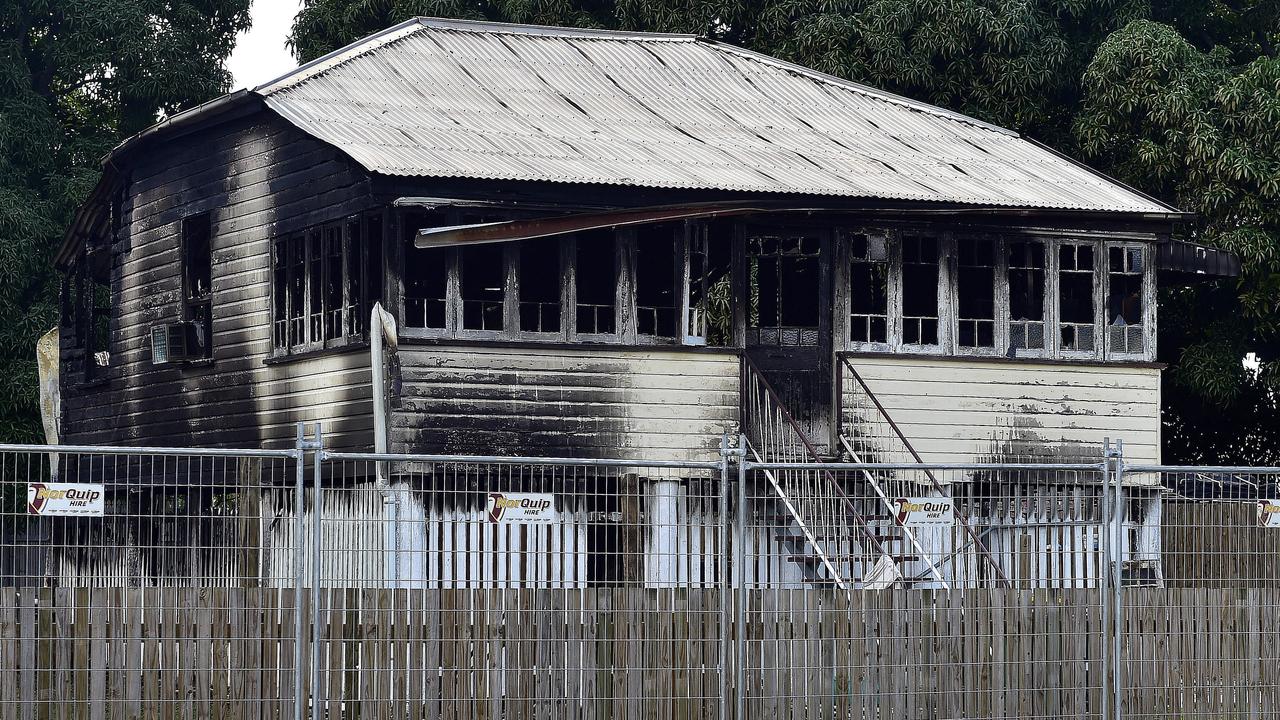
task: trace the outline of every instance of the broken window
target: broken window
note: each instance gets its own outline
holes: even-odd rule
[[[448,275],[454,252],[451,248],[417,248],[414,241],[420,228],[449,224],[446,219],[438,214],[405,213],[402,217],[404,257],[403,279],[404,307],[404,320],[406,327],[442,330],[448,328]]]
[[[995,348],[995,316],[996,241],[988,238],[962,238],[957,243],[956,286],[957,346],[963,348]]]
[[[858,233],[851,236],[850,299],[850,340],[857,343],[870,343],[883,344],[888,342],[888,245],[886,235]]]
[[[1044,309],[1046,256],[1044,243],[1037,241],[1012,241],[1008,247],[1009,318],[1009,339],[1011,348],[1041,350],[1045,347]]]
[[[110,362],[109,345],[109,330],[111,299],[109,282],[102,280],[91,266],[95,253],[87,252],[81,255],[74,271],[75,297],[73,301],[76,326],[75,333],[76,345],[84,350],[84,381],[90,381],[98,378]]]
[[[184,218],[181,228],[181,255],[183,290],[183,320],[194,323],[197,342],[205,358],[211,357],[212,339],[211,292],[211,271],[212,263],[211,242],[212,226],[209,212]]]
[[[689,254],[688,321],[685,330],[686,342],[723,346],[729,344],[733,336],[733,298],[731,274],[730,251],[733,235],[733,225],[729,221],[694,224],[689,235]]]
[[[1118,353],[1140,353],[1144,352],[1143,307],[1143,285],[1144,265],[1143,248],[1134,246],[1109,246],[1108,251],[1108,300],[1107,323],[1108,351]]]
[[[367,310],[373,289],[381,290],[381,225],[368,223],[359,217],[311,228],[274,240],[272,246],[272,306],[273,342],[278,349],[322,347],[331,343],[362,335],[368,324],[360,318]],[[368,260],[375,255],[379,260],[377,267]]]
[[[748,238],[748,282],[753,289],[748,322],[749,343],[762,345],[811,346],[818,344],[820,252],[820,240],[815,236],[761,235]]]
[[[505,245],[496,243],[463,246],[459,249],[460,263],[460,288],[462,308],[462,329],[469,330],[502,331],[504,327],[504,304],[506,280]]]
[[[939,271],[939,241],[936,237],[905,235],[902,240],[902,314],[902,341],[904,345],[928,346],[938,344],[938,328],[939,310],[938,293]]]
[[[560,256],[561,240],[557,237],[521,241],[519,246],[517,269],[519,288],[519,308],[520,328],[521,332],[548,333],[559,333],[561,329],[561,312],[562,274]]]
[[[1095,246],[1091,243],[1073,243],[1065,242],[1059,245],[1058,257],[1059,263],[1059,323],[1061,348],[1065,351],[1092,352],[1095,348],[1095,308],[1094,297],[1096,260]]]
[[[343,318],[345,309],[344,292],[344,275],[343,270],[346,259],[343,250],[342,228],[338,226],[325,227],[323,234],[324,254],[323,258],[324,270],[322,296],[323,294],[324,328],[324,339],[329,340],[341,335],[344,327]],[[354,277],[359,277],[359,273],[354,273]],[[359,268],[358,261],[354,266]]]
[[[635,265],[636,319],[638,335],[668,338],[676,337],[680,310],[677,293],[677,262],[682,259],[677,256],[676,229],[670,225],[642,226],[636,233],[636,261]]]
[[[580,334],[611,334],[616,332],[617,246],[614,234],[610,229],[583,233],[576,237],[576,257],[575,276],[576,298],[576,331]]]

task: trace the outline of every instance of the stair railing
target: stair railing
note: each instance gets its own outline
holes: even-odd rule
[[[829,471],[792,469],[774,470],[761,469],[796,525],[834,582],[844,591],[850,590],[844,575],[837,570],[838,556],[834,561],[826,547],[835,538],[839,552],[841,538],[852,539],[852,530],[856,530],[878,557],[886,556],[884,548],[865,519]],[[822,459],[777,394],[751,359],[742,354],[742,429],[748,440],[748,446],[757,462],[803,463],[818,462]],[[845,548],[847,555],[853,548]]]
[[[855,462],[925,463],[922,458],[846,356],[840,355],[836,380],[839,408],[837,419],[841,443]],[[1006,573],[987,548],[963,511],[956,507],[956,519],[969,537],[969,541],[962,550],[972,546],[993,569],[998,580],[1006,587],[1012,586]],[[844,424],[847,409],[846,398],[851,397],[859,428],[858,434],[851,436],[845,431]],[[920,468],[931,488],[942,496],[947,494],[930,468]],[[910,494],[904,481],[901,487],[891,489],[903,495]],[[844,377],[846,371],[854,382],[846,384]]]

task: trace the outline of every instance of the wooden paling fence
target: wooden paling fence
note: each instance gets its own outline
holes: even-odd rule
[[[1032,590],[898,591],[845,595],[817,590],[753,590],[745,593],[740,636],[736,592],[723,599],[717,590],[612,588],[562,590],[400,589],[324,589],[317,616],[321,641],[311,652],[312,618],[304,595],[303,710],[320,718],[698,718],[734,715],[741,686],[746,716],[816,719],[1100,717],[1105,684],[1104,661],[1109,635],[1100,614],[1104,595],[1095,590]],[[4,589],[0,589],[0,718],[90,720],[149,718],[291,718],[298,693],[293,682],[297,610],[292,591],[258,588]],[[1280,717],[1280,589],[1126,588],[1122,624],[1123,713],[1129,718]],[[732,622],[722,633],[722,611]]]

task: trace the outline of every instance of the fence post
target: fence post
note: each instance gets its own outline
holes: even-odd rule
[[[310,661],[311,695],[316,698],[320,679],[319,657],[321,641],[321,620],[319,616],[320,602],[322,534],[322,465],[325,455],[322,423],[316,421],[314,428],[312,523],[311,553],[312,557],[311,596],[311,623],[312,634],[310,650]],[[322,716],[317,703],[312,701],[310,719],[317,720]]]
[[[1117,440],[1115,444],[1108,447],[1108,463],[1114,463],[1114,471],[1113,510],[1111,515],[1114,550],[1111,567],[1113,608],[1112,648],[1113,662],[1111,670],[1113,700],[1112,711],[1115,720],[1122,718],[1121,700],[1123,691],[1122,682],[1122,646],[1123,578],[1121,570],[1123,563],[1123,533],[1122,522],[1125,514],[1123,510],[1123,483],[1125,467],[1122,440]]]
[[[293,600],[295,621],[294,672],[294,720],[303,720],[303,667],[304,623],[302,602],[304,583],[304,570],[303,559],[306,548],[304,541],[306,537],[304,517],[305,501],[304,493],[306,468],[305,463],[305,452],[307,448],[304,423],[298,422],[296,428],[296,439],[294,453],[296,480],[295,494],[294,573],[294,596]]]
[[[737,452],[738,476],[737,503],[736,511],[739,519],[738,543],[735,555],[737,564],[735,641],[736,645],[736,660],[735,669],[736,679],[735,707],[736,711],[735,720],[746,720],[745,701],[746,690],[745,665],[747,653],[746,640],[746,616],[745,612],[746,598],[745,581],[746,571],[747,502],[746,477],[747,437],[740,433]]]
[[[718,529],[718,541],[721,551],[719,574],[720,620],[719,705],[717,716],[723,720],[727,717],[728,693],[728,662],[730,645],[729,602],[730,585],[729,536],[729,489],[730,455],[728,434],[724,433],[721,438],[720,449],[721,457],[720,480],[720,521]]]
[[[1111,438],[1104,438],[1101,483],[1098,489],[1102,515],[1101,539],[1102,557],[1101,571],[1097,580],[1098,595],[1102,618],[1100,632],[1102,636],[1102,646],[1101,657],[1103,665],[1100,682],[1101,707],[1099,716],[1100,720],[1110,720],[1112,699],[1110,670],[1114,660],[1110,651],[1110,641],[1112,630],[1112,601],[1110,592],[1112,559],[1112,521],[1111,484]]]

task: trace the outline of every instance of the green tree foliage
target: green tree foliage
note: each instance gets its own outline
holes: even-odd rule
[[[0,325],[0,440],[41,440],[34,355],[35,341],[57,321],[58,278],[52,269],[52,255],[74,209],[97,180],[100,159],[119,141],[170,114],[225,92],[230,80],[223,66],[237,32],[249,26],[248,0],[0,0],[0,316],[6,321]]]
[[[1242,259],[1243,275],[1237,283],[1166,289],[1162,298],[1161,358],[1173,364],[1166,381],[1166,420],[1185,440],[1167,445],[1173,453],[1192,452],[1218,462],[1257,460],[1256,424],[1264,411],[1275,417],[1280,335],[1280,59],[1263,54],[1239,63],[1271,42],[1266,33],[1226,23],[1226,42],[1202,50],[1172,26],[1140,20],[1109,36],[1085,72],[1085,99],[1075,121],[1083,153],[1126,180],[1197,214],[1197,221],[1184,229],[1192,240],[1234,251]],[[1249,353],[1257,354],[1261,368],[1247,368],[1240,362]],[[1214,438],[1212,445],[1195,441],[1199,438]]]

